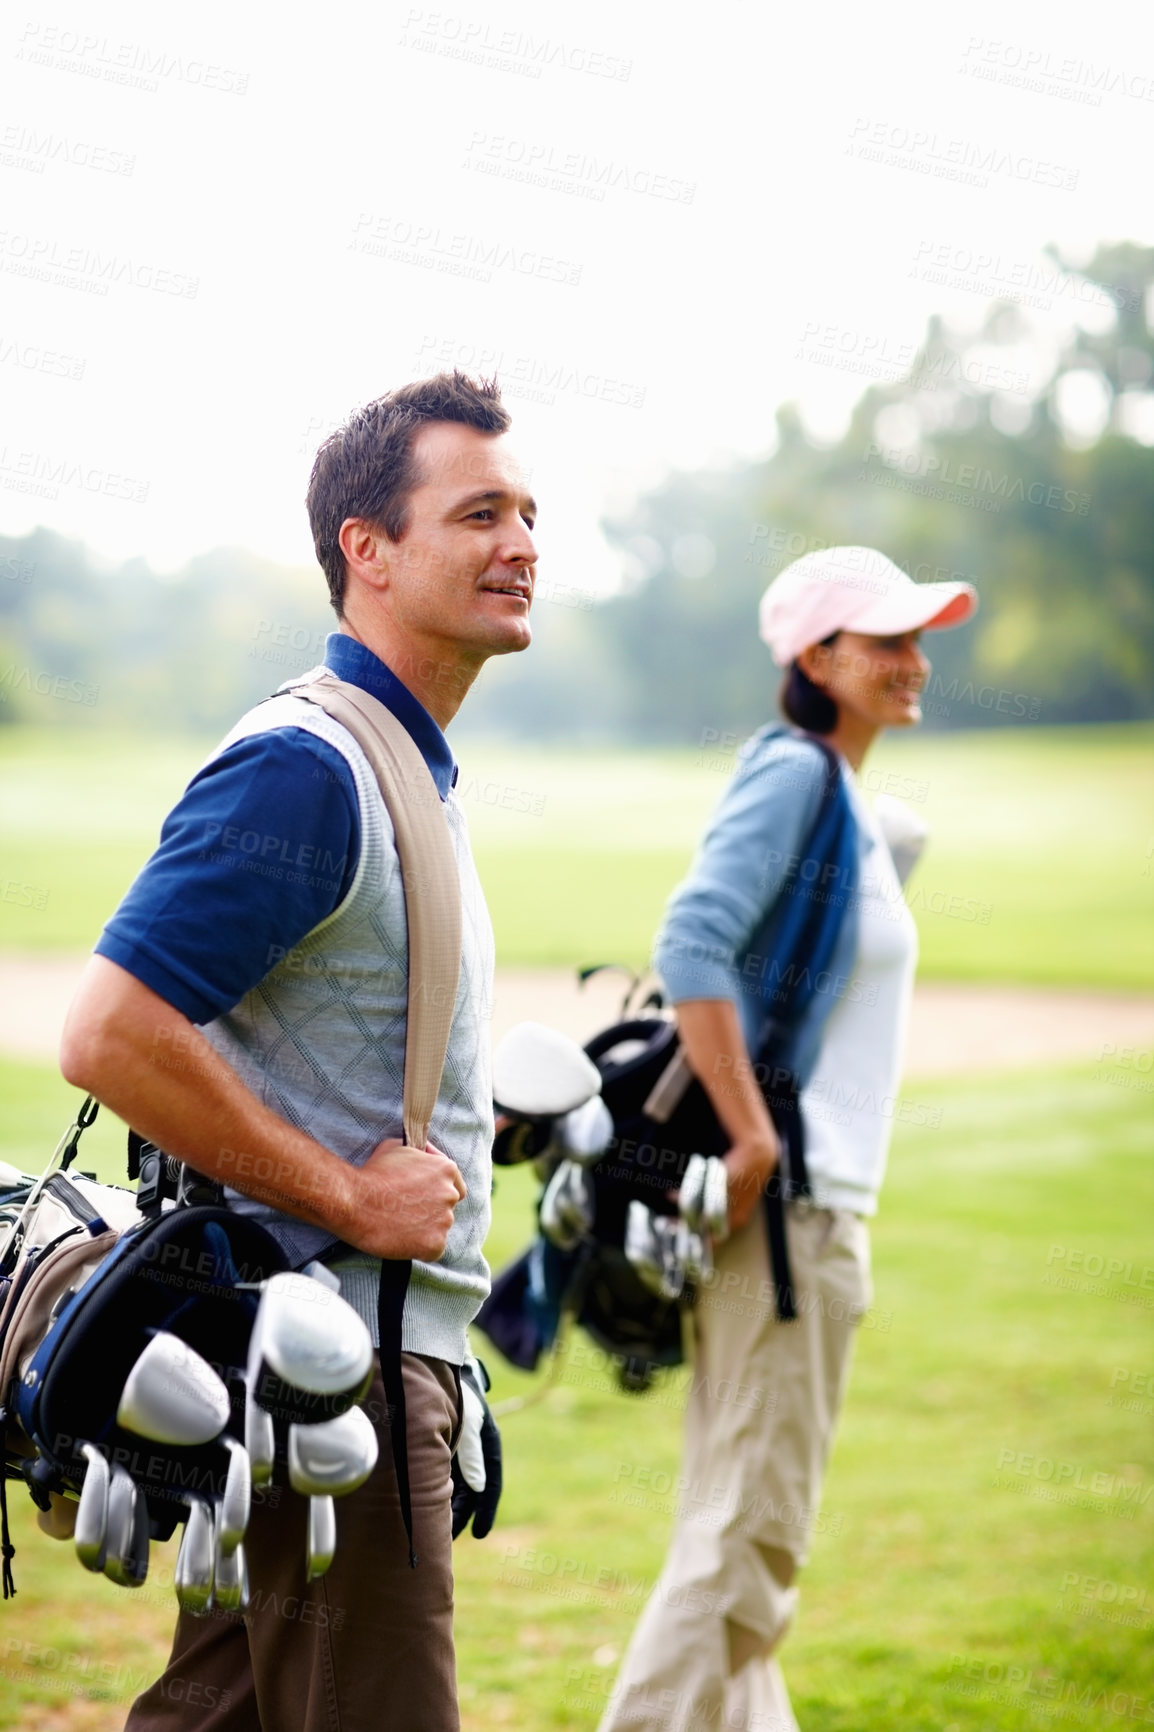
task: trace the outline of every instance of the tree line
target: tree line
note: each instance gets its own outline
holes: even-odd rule
[[[672,475],[604,527],[629,576],[621,593],[603,602],[541,580],[533,653],[491,664],[470,702],[470,728],[534,738],[701,743],[757,726],[771,710],[777,675],[756,633],[756,605],[765,586],[790,559],[827,544],[877,545],[919,581],[971,580],[983,601],[971,624],[936,638],[924,712],[931,729],[1127,720],[1154,715],[1154,248],[1105,244],[1079,271],[1054,254],[1055,279],[1078,287],[1063,340],[1043,339],[1025,296],[993,300],[978,330],[957,331],[936,317],[902,376],[866,387],[842,439],[824,447],[810,438],[795,407],[778,409],[773,455],[725,470]],[[282,568],[242,550],[215,549],[163,582],[139,559],[106,570],[83,545],[42,529],[22,538],[0,538],[0,719],[92,725],[93,720],[220,730],[244,707],[317,660],[331,622],[319,573]]]

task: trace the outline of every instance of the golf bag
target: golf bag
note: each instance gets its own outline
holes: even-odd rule
[[[200,1562],[177,1572],[177,1598],[192,1611],[205,1611],[212,1599],[227,1609],[240,1609],[247,1595],[241,1542],[248,1517],[251,1485],[271,1478],[274,1460],[333,1439],[330,1422],[347,1413],[365,1392],[372,1353],[367,1330],[326,1282],[287,1274],[284,1254],[264,1227],[224,1207],[185,1202],[140,1213],[134,1193],[68,1173],[82,1132],[96,1118],[96,1102],[88,1099],[43,1179],[14,1181],[0,1195],[0,1217],[8,1226],[0,1256],[0,1421],[4,1479],[23,1480],[49,1533],[74,1540],[82,1563],[129,1587],[146,1579],[149,1540],[166,1540],[181,1522],[197,1520]],[[279,1276],[275,1303],[302,1301],[312,1310],[297,1333],[297,1361],[286,1379],[283,1356],[265,1342],[254,1362],[253,1339],[267,1294]],[[308,1330],[323,1330],[328,1351],[334,1324],[350,1345],[340,1377],[317,1377],[308,1361]],[[14,1592],[5,1496],[3,1511],[3,1597]],[[353,1490],[365,1475],[335,1473],[327,1491]],[[309,1550],[311,1574],[325,1567],[326,1542]]]
[[[703,1086],[692,1074],[680,1046],[675,1022],[667,1015],[629,1016],[627,999],[622,1020],[596,1035],[584,1049],[600,1074],[600,1093],[613,1127],[600,1155],[557,1171],[561,1157],[548,1147],[550,1130],[510,1139],[510,1148],[538,1155],[538,1170],[547,1183],[537,1206],[542,1233],[523,1255],[499,1275],[476,1323],[513,1364],[530,1371],[556,1338],[563,1318],[577,1322],[616,1363],[621,1386],[634,1392],[647,1389],[656,1370],[683,1362],[683,1317],[710,1271],[710,1242],[725,1236],[726,1224],[701,1198],[729,1144]],[[784,1202],[809,1194],[796,1078],[788,1064],[791,1036],[830,962],[856,879],[856,825],[833,750],[816,740],[827,764],[821,802],[806,846],[773,911],[773,945],[755,933],[750,950],[772,955],[774,987],[753,1054],[758,1078],[781,1144],[782,1158],[763,1195],[777,1316],[786,1323],[796,1316],[785,1228]],[[832,865],[842,893],[814,895],[805,865]],[[557,1233],[554,1185],[567,1187]]]

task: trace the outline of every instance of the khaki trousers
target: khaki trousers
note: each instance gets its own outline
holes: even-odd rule
[[[394,1473],[384,1390],[378,1365],[365,1407],[378,1432],[381,1459],[363,1488],[336,1501],[337,1547],[331,1570],[310,1585],[305,1581],[306,1499],[289,1490],[284,1478],[254,1505],[245,1543],[252,1588],[251,1610],[245,1617],[216,1611],[200,1619],[181,1612],[166,1672],[132,1705],[126,1732],[385,1732],[455,1732],[459,1725],[452,1626],[451,1453],[459,1423],[459,1391],[456,1370],[442,1361],[405,1354],[402,1361],[406,1395],[408,1456],[417,1569],[410,1568]]]
[[[745,1732],[797,1732],[785,1684],[774,1655],[792,1620],[797,1598],[794,1576],[806,1557],[820,1502],[822,1478],[847,1378],[855,1326],[871,1300],[866,1222],[852,1213],[800,1202],[787,1206],[787,1234],[799,1315],[791,1324],[775,1320],[765,1224],[760,1212],[719,1250],[716,1270],[695,1311],[696,1354],[687,1409],[685,1450],[676,1526],[666,1562],[629,1647],[599,1732],[718,1732],[718,1728],[741,1728]]]

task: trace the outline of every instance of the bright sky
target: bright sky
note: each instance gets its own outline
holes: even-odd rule
[[[1154,109],[1154,43],[1135,48],[1134,12],[1116,7],[860,5],[766,6],[751,0],[520,3],[331,3],[298,11],[209,0],[174,10],[108,0],[101,6],[17,0],[0,33],[0,289],[0,529],[15,535],[43,522],[116,558],[142,553],[167,570],[214,544],[242,544],[282,561],[312,563],[302,492],[318,439],[355,404],[446,364],[499,373],[541,508],[542,576],[596,591],[614,583],[617,564],[596,529],[599,515],[666,471],[768,450],[776,405],[796,398],[812,428],[833,436],[869,377],[900,377],[933,311],[976,324],[999,292],[1018,286],[1052,325],[1070,316],[1076,295],[1040,257],[1047,241],[1088,253],[1097,238],[1153,240],[1149,180]]]

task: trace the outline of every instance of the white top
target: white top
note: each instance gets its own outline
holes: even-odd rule
[[[858,909],[859,941],[851,986],[829,1014],[815,1071],[801,1095],[806,1158],[815,1200],[822,1207],[845,1208],[866,1216],[876,1213],[894,1118],[910,1116],[898,1092],[917,951],[916,927],[906,903],[890,851],[849,770],[845,773],[860,830]]]

